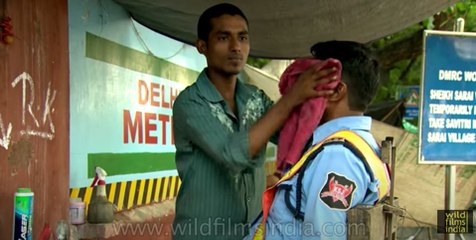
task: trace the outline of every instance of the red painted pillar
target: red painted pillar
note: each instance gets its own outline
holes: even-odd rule
[[[33,239],[37,239],[44,224],[48,223],[54,228],[60,219],[68,220],[69,166],[69,69],[68,46],[68,15],[67,0],[0,0],[0,19],[7,16],[11,18],[11,31],[14,40],[9,44],[0,41],[0,232],[5,239],[12,238],[13,196],[16,189],[20,187],[30,187],[34,193]]]

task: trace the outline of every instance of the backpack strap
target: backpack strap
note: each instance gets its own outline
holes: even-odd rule
[[[355,151],[356,156],[363,155],[364,163],[373,181],[376,179],[380,182],[378,190],[378,199],[376,203],[384,199],[388,195],[390,188],[390,178],[388,168],[380,159],[369,144],[360,136],[355,132],[348,130],[342,130],[332,134],[322,141],[316,144],[306,151],[298,162],[292,166],[290,170],[284,174],[282,178],[272,187],[268,188],[263,195],[262,206],[263,208],[261,221],[253,237],[254,240],[259,240],[264,239],[266,230],[265,228],[265,224],[279,184],[293,177],[295,174],[300,173],[303,175],[305,169],[309,163],[306,163],[310,159],[314,159],[320,151],[317,150],[327,144],[343,143],[345,147],[347,145],[355,147],[359,151]],[[300,218],[301,212],[300,210],[301,206],[302,184],[297,190],[297,195],[296,199],[299,200],[296,204],[296,209],[291,211],[295,214],[294,215]],[[304,216],[302,213],[302,219]]]
[[[372,181],[378,180],[380,184],[378,189],[379,197],[375,203],[382,201],[388,194],[390,185],[390,179],[388,173],[388,169],[386,166],[375,153],[371,146],[355,132],[346,130],[335,133],[321,143],[315,145],[305,154],[306,158],[300,160],[304,161],[297,173],[299,173],[296,184],[296,198],[295,207],[291,204],[290,193],[292,189],[291,186],[287,187],[284,187],[285,193],[285,203],[288,208],[294,215],[297,220],[304,220],[304,214],[301,210],[302,188],[302,180],[305,174],[307,168],[321,151],[328,145],[340,144],[348,149],[363,162],[367,172],[368,172]],[[373,171],[381,171],[380,174]]]

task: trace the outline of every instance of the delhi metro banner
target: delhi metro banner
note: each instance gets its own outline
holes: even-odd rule
[[[446,164],[476,164],[476,54],[476,33],[432,31],[425,31],[424,38],[424,53],[423,78],[421,84],[421,94],[419,146],[419,163]]]
[[[206,64],[205,58],[197,52],[195,48],[154,32],[132,20],[128,13],[112,0],[105,1],[69,1],[70,96],[70,188],[74,189],[88,187],[94,177],[96,165],[102,168],[107,172],[106,184],[124,183],[147,179],[158,179],[172,177],[177,175],[174,158],[175,151],[172,120],[172,106],[180,91],[195,81],[199,73]]]
[[[168,62],[162,59],[151,56],[92,33],[85,32],[85,57],[84,62],[87,66],[85,72],[85,78],[80,78],[73,85],[71,104],[72,159],[79,159],[71,164],[78,167],[71,169],[73,175],[80,179],[78,186],[84,186],[90,179],[94,178],[95,166],[99,166],[107,171],[108,177],[108,182],[125,181],[140,178],[146,178],[175,175],[175,150],[173,134],[173,124],[172,107],[175,100],[182,89],[196,79],[198,72]],[[180,79],[190,81],[189,83],[181,83]],[[129,56],[126,60],[120,56]]]

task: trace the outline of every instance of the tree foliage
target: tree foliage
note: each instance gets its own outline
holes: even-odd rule
[[[261,68],[266,65],[266,64],[270,62],[270,59],[258,58],[252,57],[250,56],[247,61],[247,65],[248,64],[252,66],[257,68]]]
[[[453,31],[455,22],[460,17],[465,19],[465,32],[476,32],[476,0],[462,0],[449,8],[419,23],[415,24],[392,35],[379,39],[368,44],[377,57],[381,65],[383,81],[376,98],[374,102],[379,102],[394,99],[400,86],[420,85],[422,74],[422,60],[423,30],[432,30]]]

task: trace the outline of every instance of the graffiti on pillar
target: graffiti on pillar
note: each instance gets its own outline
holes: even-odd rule
[[[8,148],[10,140],[12,127],[11,123],[8,123],[8,125],[6,131],[3,123],[2,115],[0,113],[0,147],[2,147],[8,150]]]
[[[51,90],[51,82],[49,82],[46,91],[46,97],[43,105],[40,104],[36,106],[36,112],[42,111],[42,115],[39,116],[39,121],[35,112],[35,85],[31,76],[28,73],[24,72],[14,79],[11,84],[12,88],[21,87],[22,93],[22,123],[19,132],[22,136],[26,135],[50,140],[54,139],[55,129],[51,114],[55,111],[52,106],[56,96],[56,90]],[[7,150],[11,139],[11,133],[14,128],[11,122],[5,123],[0,113],[0,146]],[[33,126],[26,125],[28,118],[33,122]]]

